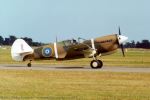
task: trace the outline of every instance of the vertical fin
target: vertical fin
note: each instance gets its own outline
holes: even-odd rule
[[[35,51],[22,39],[19,39],[15,40],[11,48],[11,55],[13,60],[18,61],[22,61],[25,56],[29,54],[31,54]]]

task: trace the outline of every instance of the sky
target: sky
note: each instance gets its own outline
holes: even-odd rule
[[[122,34],[128,37],[129,39],[128,41],[134,40],[136,41],[140,41],[144,39],[150,39],[150,0],[0,0],[0,35],[4,37],[8,37],[10,35],[14,35],[18,37],[31,37],[35,41],[48,43],[50,42],[54,42],[57,36],[58,40],[62,40],[76,38],[81,37],[87,39],[98,37],[114,33],[118,33],[118,27],[121,27]]]

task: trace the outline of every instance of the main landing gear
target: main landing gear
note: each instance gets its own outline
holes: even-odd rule
[[[95,54],[93,57],[93,59],[90,64],[93,69],[95,69],[102,68],[103,64],[103,62],[102,61],[97,59]],[[101,56],[101,55],[102,54],[98,55]]]
[[[33,61],[31,59],[27,65],[29,67],[33,66],[32,65],[31,62]]]
[[[93,69],[95,69],[102,68],[103,64],[104,63],[100,60],[92,60],[90,64]]]

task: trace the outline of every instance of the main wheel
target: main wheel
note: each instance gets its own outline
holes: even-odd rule
[[[95,60],[91,61],[91,64],[90,64],[93,69],[95,69],[102,68],[103,64],[104,63],[100,60]]]
[[[98,62],[100,61],[94,60],[90,62],[92,63],[90,64],[93,69],[95,69],[99,68],[100,63]]]
[[[28,67],[32,67],[30,66],[33,64],[29,63],[27,65]]]
[[[100,64],[99,67],[100,68],[104,67],[103,66],[103,62],[100,60],[98,60],[99,64]]]

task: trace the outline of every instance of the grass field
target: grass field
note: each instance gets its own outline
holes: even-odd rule
[[[102,59],[104,63],[104,66],[117,66],[121,67],[119,66],[132,67],[150,67],[150,50],[140,49],[128,49],[128,52],[126,52],[126,57],[122,57],[122,54],[120,50],[118,50],[118,52],[111,55],[105,56],[103,56],[99,59]],[[49,64],[53,65],[57,64],[58,65],[62,65],[62,64],[67,66],[67,65],[71,66],[69,65],[77,66],[75,65],[80,66],[86,66],[88,65],[89,67],[89,64],[92,59],[93,58],[85,58],[81,59],[69,60],[62,61],[50,60],[43,60],[33,61],[33,64]],[[10,48],[9,47],[5,47],[8,49],[2,49],[1,47],[0,52],[0,64],[25,64],[28,62],[16,62],[11,59],[10,50]]]
[[[112,72],[90,71],[63,71],[57,70],[47,71],[25,70],[0,70],[0,100],[150,100],[150,73],[144,73]],[[133,67],[150,67],[150,50],[138,49],[128,49],[128,51],[125,58],[123,58],[120,52],[113,54],[114,55],[105,56],[101,58],[104,62],[104,66],[115,66],[122,67],[120,66]],[[58,61],[58,62],[54,60],[34,61],[33,64],[49,64],[56,65],[54,64],[67,65],[74,65],[82,66],[89,65],[90,59],[85,58],[83,59],[79,59],[67,61]],[[22,64],[22,62],[16,62],[12,61],[10,54],[9,46],[7,49],[0,48],[0,64]],[[23,62],[24,65],[28,62]]]
[[[78,71],[31,71],[33,70],[26,71],[4,70],[0,70],[0,99],[7,99],[11,100],[15,99],[24,100],[30,99],[31,100],[80,100],[149,100],[150,98],[150,73],[116,73],[108,72]]]

